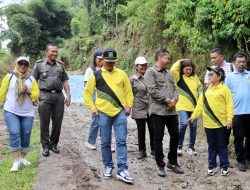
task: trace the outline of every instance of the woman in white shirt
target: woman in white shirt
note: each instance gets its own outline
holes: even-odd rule
[[[99,128],[98,123],[98,117],[93,117],[90,126],[88,133],[88,138],[85,144],[87,148],[92,149],[90,150],[95,150],[96,148],[95,143],[96,145],[96,140]],[[90,77],[93,73],[94,72],[101,69],[102,65],[102,54],[103,52],[99,50],[98,50],[94,52],[93,57],[93,63],[91,67],[87,68],[87,69],[84,76],[84,86],[86,86],[86,84]],[[93,98],[95,102],[95,95]]]
[[[1,85],[0,92],[0,102],[4,102],[4,116],[5,120],[9,133],[9,141],[10,149],[13,155],[14,161],[13,165],[11,169],[12,172],[18,171],[20,165],[30,165],[30,162],[26,160],[26,155],[29,151],[30,137],[33,124],[34,116],[34,112],[33,105],[37,105],[37,101],[39,96],[39,91],[38,86],[36,81],[30,74],[28,69],[29,63],[29,58],[22,56],[17,59],[17,63],[13,72],[6,75],[3,80]]]

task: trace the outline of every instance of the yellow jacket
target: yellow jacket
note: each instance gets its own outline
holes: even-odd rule
[[[190,96],[183,90],[177,85],[177,87],[179,94],[179,99],[176,105],[176,110],[179,111],[190,111],[190,112],[194,111],[195,106]],[[196,75],[188,77],[184,75],[182,75],[183,78],[188,87],[194,96],[197,103],[199,95],[202,89],[202,85],[199,79]],[[174,63],[170,70],[177,84],[180,79],[180,71],[179,73],[180,65],[180,60],[179,60],[175,63]]]
[[[0,89],[0,103],[3,103],[6,97],[6,95],[8,91],[10,79],[11,74],[6,74],[2,81],[2,83]],[[32,80],[32,86],[30,90],[31,94],[29,95],[32,101],[38,100],[38,98],[40,94],[40,93],[36,80],[34,80],[36,79]]]
[[[107,115],[112,117],[118,114],[121,110],[121,108],[116,105],[111,97],[97,89],[96,88],[96,80],[94,74],[92,74],[87,83],[85,89],[83,93],[84,101],[85,105],[92,110],[96,108],[98,110],[106,114]],[[132,107],[133,105],[133,99],[134,99],[130,82],[125,72],[121,70],[116,68],[111,72],[108,71],[103,68],[101,69],[102,73],[102,76],[107,84],[112,90],[118,98],[123,106],[124,107],[129,106],[127,107]],[[93,96],[95,89],[96,89],[96,99],[95,104],[93,101]]]
[[[206,98],[209,105],[215,115],[219,120],[222,124],[224,126],[226,126],[226,122],[228,121],[232,121],[234,111],[232,94],[228,87],[223,84],[220,83],[219,85],[215,87],[211,87],[211,85],[208,87],[205,93]],[[195,119],[199,117],[202,112],[203,118],[203,123],[204,127],[209,128],[219,128],[221,127],[211,116],[210,112],[208,112],[204,104],[204,97],[203,93],[202,93],[199,98],[197,105],[192,115],[191,114],[191,118]]]

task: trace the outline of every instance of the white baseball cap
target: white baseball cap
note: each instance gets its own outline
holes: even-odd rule
[[[30,62],[29,59],[30,58],[25,56],[21,56],[17,58],[16,62],[18,63],[20,61],[27,61],[29,65]]]
[[[141,57],[137,57],[135,60],[134,64],[136,65],[140,64],[138,65],[147,64],[147,61],[145,57],[139,56]]]

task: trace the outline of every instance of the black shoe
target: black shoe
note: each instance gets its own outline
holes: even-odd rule
[[[250,168],[250,160],[247,160],[246,163],[247,166],[249,170]]]
[[[247,167],[246,163],[239,163],[238,168],[240,171],[245,172],[247,168]]]
[[[53,145],[55,146],[51,146],[50,149],[50,150],[56,154],[59,154],[60,152],[58,148],[56,147],[58,146]]]
[[[167,168],[171,169],[173,171],[178,174],[183,174],[184,172],[182,168],[177,164],[172,164],[168,163],[167,166]]]
[[[155,151],[153,150],[151,150],[150,154],[151,156],[155,156]]]
[[[47,148],[44,148],[42,154],[44,157],[48,157],[50,155],[49,148],[45,147]]]
[[[161,177],[165,177],[166,174],[165,171],[164,167],[158,167],[157,174],[157,175]]]
[[[139,154],[138,159],[142,159],[146,157],[147,157],[147,155],[145,151],[140,151]]]

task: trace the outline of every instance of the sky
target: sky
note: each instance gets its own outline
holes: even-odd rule
[[[23,0],[0,0],[1,2],[0,7],[3,7],[12,3],[16,3],[23,2]]]
[[[0,8],[4,7],[5,6],[9,5],[13,3],[20,3],[26,1],[24,0],[0,0]],[[6,17],[1,17],[0,19],[0,23],[3,28],[4,29],[8,28],[7,27]],[[2,42],[2,48],[7,49],[7,45],[9,41],[10,40],[6,40]],[[1,29],[0,27],[0,31],[1,33]]]

